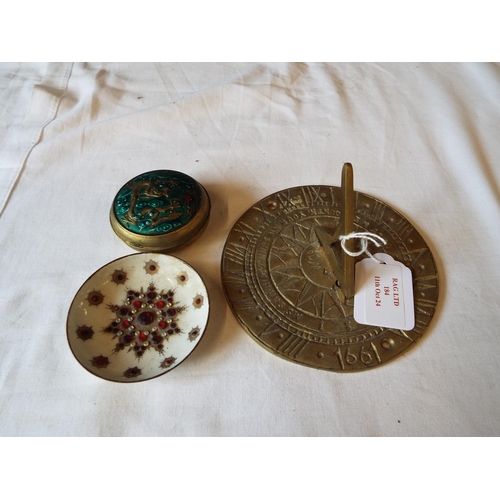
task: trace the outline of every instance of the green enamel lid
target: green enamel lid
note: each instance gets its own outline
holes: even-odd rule
[[[210,201],[207,193],[201,184],[189,176],[181,172],[170,170],[157,170],[141,174],[127,182],[118,192],[114,199],[110,213],[111,225],[116,234],[130,246],[141,251],[159,251],[170,250],[186,243],[199,235],[207,223],[210,210]]]

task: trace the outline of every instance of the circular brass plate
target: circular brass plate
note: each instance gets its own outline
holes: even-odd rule
[[[280,357],[309,367],[340,372],[359,371],[376,367],[393,359],[409,349],[421,337],[434,315],[438,297],[438,278],[436,266],[430,250],[423,238],[408,220],[388,205],[366,194],[355,191],[354,230],[374,232],[387,240],[387,245],[376,251],[387,253],[411,269],[413,278],[415,313],[415,329],[407,331],[357,324],[352,315],[352,309],[343,305],[339,299],[335,276],[332,272],[315,232],[318,226],[334,232],[339,222],[341,198],[341,188],[315,185],[287,189],[268,196],[251,207],[235,224],[229,234],[223,252],[221,266],[222,283],[228,303],[241,325],[260,345]]]

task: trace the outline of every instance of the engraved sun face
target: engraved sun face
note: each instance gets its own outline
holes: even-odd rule
[[[312,217],[284,228],[277,236],[272,244],[269,260],[269,268],[271,277],[279,293],[285,300],[303,313],[324,320],[338,320],[345,322],[345,313],[339,297],[338,287],[336,287],[336,278],[317,239],[314,229],[320,226],[324,227],[332,222],[323,220],[319,217]]]
[[[301,254],[300,259],[300,263],[305,277],[311,282],[317,285],[317,286],[329,289],[334,289],[336,281],[336,277],[328,261],[325,257],[324,251],[320,244],[316,241],[313,241],[310,245],[305,248]]]

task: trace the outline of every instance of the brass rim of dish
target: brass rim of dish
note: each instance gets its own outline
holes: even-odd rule
[[[125,243],[131,247],[140,251],[155,251],[159,252],[183,245],[200,234],[207,224],[210,212],[210,199],[207,192],[201,184],[198,184],[202,194],[200,206],[196,214],[190,222],[178,229],[171,232],[159,235],[141,235],[128,230],[119,223],[114,212],[114,200],[111,207],[110,214],[110,220],[112,228],[117,236],[121,238]]]

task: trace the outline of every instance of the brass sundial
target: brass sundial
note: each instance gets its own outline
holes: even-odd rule
[[[315,185],[289,188],[270,195],[258,202],[243,214],[230,231],[223,251],[221,269],[223,287],[230,307],[245,330],[263,347],[281,357],[309,367],[342,372],[363,370],[376,367],[402,354],[421,337],[434,315],[438,296],[438,274],[432,254],[423,238],[408,220],[385,203],[370,196],[353,190],[352,164],[345,163],[342,175],[342,187]],[[350,257],[340,247],[339,237],[353,232],[374,232],[388,242],[380,249],[412,270],[415,312],[415,327],[409,331],[359,324],[353,319],[354,264],[366,256]],[[352,239],[344,242],[351,251],[356,244]]]

